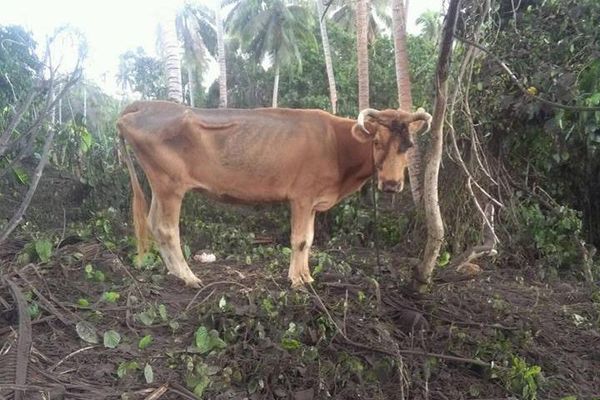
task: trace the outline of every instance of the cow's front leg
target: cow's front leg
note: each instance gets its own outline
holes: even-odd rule
[[[169,272],[184,281],[188,287],[199,287],[201,282],[190,269],[182,253],[181,249],[179,227],[179,219],[182,199],[184,195],[178,194],[175,190],[171,191],[166,190],[160,193],[154,193],[154,191],[148,218],[148,223],[159,248],[160,253],[165,264]]]
[[[291,280],[293,289],[301,287],[306,283],[314,282],[311,276],[308,263],[310,250],[314,236],[314,226],[315,212],[311,204],[292,202],[291,207],[292,220],[291,227],[291,246],[292,252],[289,271],[289,279]]]

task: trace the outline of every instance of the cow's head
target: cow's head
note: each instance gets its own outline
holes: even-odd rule
[[[411,132],[415,130],[410,128],[411,123],[418,123],[423,125],[416,135],[420,134],[429,130],[432,117],[421,108],[413,113],[392,109],[380,111],[368,108],[360,112],[357,121],[352,130],[353,136],[359,141],[364,143],[370,141],[373,145],[373,157],[374,165],[377,171],[378,183],[378,189],[388,192],[399,192],[404,188],[405,170],[408,165],[407,151],[413,146],[413,142]]]

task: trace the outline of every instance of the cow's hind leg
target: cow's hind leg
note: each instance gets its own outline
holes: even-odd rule
[[[313,282],[308,264],[310,249],[313,241],[315,212],[312,205],[291,202],[292,223],[291,230],[291,244],[292,252],[289,271],[289,278],[292,282],[292,287],[296,288],[302,287],[304,283],[309,283]]]
[[[190,269],[182,253],[180,240],[179,227],[179,221],[181,206],[183,195],[174,191],[170,192],[164,191],[160,193],[153,193],[152,201],[148,218],[148,223],[154,237],[158,245],[161,256],[170,274],[172,274],[181,279],[190,287],[199,287],[201,282]]]

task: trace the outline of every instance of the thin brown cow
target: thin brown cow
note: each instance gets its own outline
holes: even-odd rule
[[[147,251],[149,234],[154,237],[169,272],[185,281],[188,286],[198,286],[200,281],[190,269],[183,256],[180,245],[179,222],[182,199],[188,190],[198,190],[223,200],[249,203],[268,202],[289,202],[291,209],[291,257],[289,275],[293,288],[313,281],[308,265],[309,253],[313,240],[315,212],[327,210],[360,188],[376,170],[379,189],[392,192],[403,190],[407,160],[406,151],[413,145],[410,123],[423,125],[422,131],[430,128],[431,116],[422,110],[412,113],[391,109],[380,111],[369,109],[363,110],[356,120],[338,117],[320,110],[268,109],[239,110],[235,109],[196,109],[173,103],[157,101],[141,101],[129,105],[118,120],[122,149],[130,175],[133,191],[133,214],[139,253]],[[129,143],[151,186],[152,199],[149,211],[131,159],[125,147],[125,142]]]

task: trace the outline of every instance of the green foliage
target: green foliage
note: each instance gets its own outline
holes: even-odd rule
[[[84,268],[84,272],[86,277],[86,279],[98,282],[104,282],[106,279],[105,275],[102,271],[94,269],[93,265],[91,264],[86,264]]]
[[[19,254],[18,259],[19,263],[23,265],[33,261],[46,262],[50,261],[53,253],[54,247],[52,242],[48,239],[43,238],[41,239],[37,239],[27,243]]]
[[[528,365],[526,361],[518,356],[514,356],[512,360],[512,365],[507,377],[508,381],[507,382],[509,387],[514,393],[519,395],[522,400],[537,400],[537,392],[540,380],[542,378],[541,371],[541,367],[537,365]]]
[[[476,64],[470,99],[475,121],[486,135],[486,140],[492,153],[507,163],[512,171],[531,186],[540,186],[560,203],[581,211],[584,223],[583,229],[587,242],[600,245],[600,203],[596,200],[600,195],[600,183],[596,178],[600,171],[600,115],[596,112],[582,112],[551,107],[522,94],[499,66],[485,57],[480,65]],[[498,28],[492,28],[493,38],[486,44],[491,52],[505,60],[531,93],[537,93],[542,97],[562,104],[587,106],[600,104],[600,84],[597,78],[600,67],[596,54],[600,51],[600,32],[597,28],[597,17],[600,13],[600,3],[594,0],[537,1],[528,3],[513,14],[510,0],[499,1]]]
[[[42,262],[48,262],[52,254],[53,246],[51,242],[47,240],[41,239],[43,240],[38,240],[34,242],[35,251],[38,258]]]
[[[110,348],[116,348],[120,342],[121,340],[121,336],[118,332],[113,330],[109,330],[104,333],[103,342],[105,347]]]
[[[120,296],[121,295],[117,292],[110,291],[108,292],[104,292],[102,295],[102,300],[107,302],[110,303],[115,303],[119,300]]]
[[[139,364],[135,361],[131,360],[133,361],[126,361],[122,362],[118,365],[117,372],[117,377],[122,378],[128,374],[128,373],[139,369]]]
[[[567,207],[560,207],[550,210],[542,210],[538,204],[532,203],[524,203],[518,208],[519,218],[522,222],[519,234],[519,243],[526,248],[533,246],[535,257],[540,259],[544,268],[550,271],[567,271],[574,265],[578,265],[581,260],[581,243],[582,223],[579,212]]]
[[[199,398],[203,398],[204,391],[207,389],[211,382],[208,374],[209,372],[208,366],[202,362],[198,362],[194,365],[192,364],[191,370],[189,369],[186,375],[186,384],[194,393]]]
[[[120,56],[119,70],[117,79],[123,88],[128,88],[138,93],[145,99],[166,99],[167,95],[166,83],[166,79],[163,71],[164,67],[162,61],[146,54],[143,48],[139,47],[135,50],[129,50]]]
[[[146,335],[140,339],[138,343],[138,348],[142,350],[146,348],[152,344],[153,340],[153,339],[152,335]]]
[[[144,377],[146,381],[147,384],[150,384],[154,382],[154,373],[151,365],[150,364],[146,364],[143,371],[144,371]]]
[[[159,319],[163,322],[167,322],[168,318],[167,310],[163,303],[157,306],[155,305],[151,305],[142,312],[135,315],[135,318],[142,323],[147,326],[151,326]]]
[[[12,104],[16,101],[15,96],[20,99],[33,87],[33,78],[38,74],[42,67],[41,63],[36,54],[36,49],[37,45],[31,34],[22,27],[13,25],[4,26],[0,25],[0,41],[3,45],[0,48],[0,80],[0,128],[4,128],[5,109],[6,104]]]
[[[208,331],[206,327],[200,326],[195,333],[194,345],[201,354],[208,353],[213,350],[218,350],[226,348],[227,344],[219,337],[218,331],[214,330]]]
[[[76,331],[79,337],[83,340],[89,343],[94,344],[98,344],[98,336],[95,327],[90,323],[86,321],[81,321],[76,324]]]

